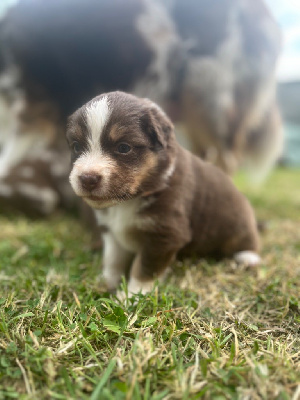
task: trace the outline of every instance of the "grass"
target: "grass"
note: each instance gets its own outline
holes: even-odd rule
[[[132,399],[141,400],[178,399],[300,399],[300,170],[281,170],[274,172],[262,188],[249,188],[240,175],[235,181],[248,196],[255,207],[258,219],[268,221],[262,239],[263,265],[254,269],[238,269],[232,261],[215,262],[204,260],[191,260],[174,265],[174,273],[147,296],[137,296],[124,305],[107,293],[99,275],[100,253],[90,252],[90,237],[77,220],[65,215],[57,215],[46,221],[31,221],[22,217],[0,216],[0,399]]]

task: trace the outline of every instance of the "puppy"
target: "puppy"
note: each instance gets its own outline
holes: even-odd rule
[[[159,278],[167,267],[175,258],[194,255],[201,256],[233,257],[239,262],[252,265],[259,263],[258,248],[258,236],[254,214],[247,200],[239,193],[226,175],[219,169],[203,161],[181,147],[176,141],[172,123],[163,111],[154,103],[147,99],[143,99],[121,92],[112,92],[96,97],[80,108],[69,118],[67,138],[71,151],[73,167],[70,176],[70,183],[76,194],[95,210],[97,220],[102,228],[104,245],[103,266],[103,274],[110,290],[116,289],[123,274],[129,274],[128,292],[133,293],[140,292],[144,293],[151,290],[155,278]]]

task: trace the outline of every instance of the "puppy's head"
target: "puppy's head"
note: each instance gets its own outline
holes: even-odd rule
[[[67,139],[70,147],[73,166],[70,176],[70,182],[76,194],[81,197],[93,208],[104,208],[138,196],[146,196],[162,189],[166,184],[173,171],[175,163],[175,140],[172,123],[158,106],[147,99],[140,99],[134,96],[121,92],[112,92],[95,98],[76,111],[69,119],[67,134]]]

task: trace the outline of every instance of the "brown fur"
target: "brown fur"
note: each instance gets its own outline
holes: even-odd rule
[[[113,161],[109,185],[107,189],[101,187],[101,182],[90,190],[80,186],[81,169],[77,170],[77,164],[74,158],[73,177],[72,184],[76,193],[85,199],[93,195],[92,207],[99,210],[104,206],[111,206],[100,211],[106,235],[110,233],[118,249],[128,255],[128,261],[122,272],[131,267],[130,277],[142,281],[150,281],[156,276],[160,276],[169,263],[177,256],[232,256],[241,251],[258,251],[258,236],[253,211],[244,196],[238,192],[228,177],[216,167],[198,158],[180,146],[176,141],[172,124],[167,116],[153,102],[120,92],[106,94],[111,113],[100,136],[101,156],[109,158]],[[75,112],[69,119],[69,129],[67,135],[69,143],[81,136],[81,145],[84,149],[90,127],[85,126],[87,106],[102,99],[103,94]],[[117,127],[126,134],[121,139],[133,148],[127,155],[119,154],[115,151],[118,145],[111,136],[111,128],[115,132]],[[133,214],[132,221],[126,224],[127,205],[136,200],[136,210]],[[113,219],[113,209],[121,210],[117,221]],[[84,174],[95,172],[88,162]],[[99,166],[96,174],[102,174]],[[117,239],[121,230],[123,234]],[[118,224],[118,229],[112,226]],[[115,269],[120,269],[119,264]]]

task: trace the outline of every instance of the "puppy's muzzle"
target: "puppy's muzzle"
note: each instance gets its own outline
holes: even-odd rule
[[[95,189],[99,184],[101,180],[101,176],[97,174],[83,174],[79,176],[79,178],[82,188],[88,191],[91,191]]]

